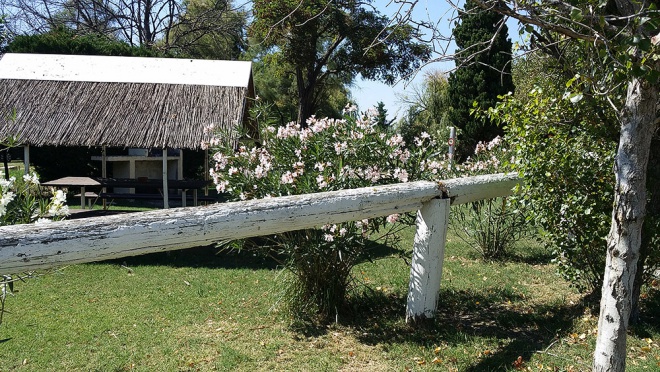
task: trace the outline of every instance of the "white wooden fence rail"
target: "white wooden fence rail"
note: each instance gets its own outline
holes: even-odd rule
[[[317,227],[325,224],[345,222],[377,217],[398,213],[417,211],[417,232],[415,238],[406,316],[406,320],[433,316],[437,305],[450,205],[509,195],[518,181],[516,174],[498,174],[448,180],[438,183],[423,181],[320,193],[185,208],[169,209],[40,224],[20,225],[0,227],[0,273],[9,274],[70,264],[89,262],[206,245],[217,242],[280,233],[293,230]]]

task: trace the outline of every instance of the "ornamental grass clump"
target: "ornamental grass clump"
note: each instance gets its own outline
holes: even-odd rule
[[[514,244],[530,233],[526,216],[516,198],[502,197],[473,202],[465,205],[456,206],[452,208],[450,221],[458,237],[464,241],[471,247],[485,260],[496,260],[505,258]],[[456,173],[465,176],[470,175],[499,173],[506,170],[507,164],[516,162],[509,153],[502,138],[498,136],[489,142],[479,142],[476,147],[473,156],[467,159],[464,163],[456,165]]]
[[[214,148],[214,167],[210,172],[219,193],[225,193],[230,200],[260,199],[281,196],[321,192],[413,181],[445,178],[449,165],[435,141],[426,132],[415,138],[412,144],[407,144],[399,133],[390,132],[376,125],[377,112],[373,110],[358,116],[354,107],[346,107],[344,119],[336,119],[311,117],[303,127],[293,122],[281,127],[262,125],[260,144],[246,145],[235,139],[219,141],[217,137],[208,144]],[[356,283],[351,273],[353,266],[361,260],[367,258],[376,231],[388,231],[402,223],[413,223],[413,217],[408,215],[392,215],[388,217],[322,226],[317,228],[290,232],[260,239],[256,245],[248,241],[236,242],[241,248],[254,248],[279,260],[294,275],[286,299],[295,316],[325,322],[336,319],[346,308],[348,294]],[[237,148],[218,145],[221,143],[239,143]],[[388,232],[383,232],[380,236],[389,237]]]

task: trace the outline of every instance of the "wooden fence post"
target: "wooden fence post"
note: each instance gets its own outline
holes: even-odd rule
[[[450,199],[432,199],[424,204],[417,213],[416,228],[411,269],[406,311],[406,322],[433,317],[437,307],[443,263],[450,207]]]

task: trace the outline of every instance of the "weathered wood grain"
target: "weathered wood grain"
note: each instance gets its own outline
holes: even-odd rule
[[[516,173],[510,173],[506,174],[493,174],[469,177],[452,179],[440,182],[444,197],[449,198],[452,205],[462,204],[482,200],[512,195],[514,187],[521,182]]]

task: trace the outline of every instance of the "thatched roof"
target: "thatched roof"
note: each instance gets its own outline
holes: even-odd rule
[[[0,138],[17,135],[22,143],[33,145],[92,146],[198,148],[204,138],[204,128],[211,123],[230,130],[236,123],[246,123],[248,98],[254,95],[250,62],[124,57],[18,54],[5,54],[0,61],[0,134]],[[15,120],[8,120],[4,113],[16,111]]]

